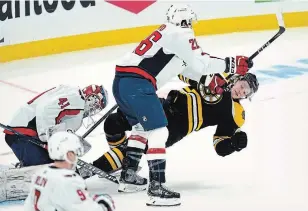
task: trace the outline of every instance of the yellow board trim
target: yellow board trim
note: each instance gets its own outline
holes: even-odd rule
[[[143,39],[148,35],[160,25],[151,25],[153,26],[148,26],[97,32],[56,38],[43,40],[0,47],[0,62],[7,62],[16,60],[61,53],[88,49],[109,46],[140,42]],[[277,29],[277,21],[274,14],[268,14],[264,15],[235,17],[207,20],[200,20],[194,28],[197,36],[229,33],[236,32],[242,32],[260,30],[270,30]],[[301,27],[308,26],[308,11],[296,12],[284,13],[284,18],[286,27]]]

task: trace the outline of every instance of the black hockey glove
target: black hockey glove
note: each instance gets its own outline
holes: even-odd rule
[[[100,195],[95,195],[93,199],[95,201],[104,208],[104,210],[110,211],[114,211],[115,210],[115,206],[114,201],[110,195],[106,194],[102,194]]]
[[[232,147],[237,151],[239,151],[243,149],[244,148],[246,148],[247,144],[247,134],[245,132],[241,131],[239,132],[237,132],[232,136],[231,141]]]
[[[178,111],[174,105],[176,100],[177,100],[178,95],[178,91],[174,90],[173,90],[171,91],[170,91],[166,99],[164,100],[163,105],[165,112],[166,110],[172,115],[173,115],[177,113]]]

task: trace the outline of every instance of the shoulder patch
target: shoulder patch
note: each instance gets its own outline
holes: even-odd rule
[[[233,101],[233,105],[232,112],[234,121],[238,127],[242,127],[245,121],[245,111],[243,107],[240,103]]]

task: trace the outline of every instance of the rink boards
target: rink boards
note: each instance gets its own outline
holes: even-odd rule
[[[29,0],[31,1],[9,1],[0,3],[1,12],[0,13],[0,62],[6,62],[15,60],[80,50],[138,42],[143,39],[153,30],[164,22],[166,10],[170,5],[170,1],[145,1],[121,3],[98,0],[81,1],[77,0],[70,3],[63,1],[49,1],[43,3],[39,1]],[[275,16],[275,12],[282,11],[285,19],[286,27],[297,27],[308,26],[308,1],[292,1],[259,3],[249,0],[244,1],[195,1],[189,3],[198,16],[198,22],[194,27],[197,36],[261,30],[269,30],[277,28],[277,22]]]

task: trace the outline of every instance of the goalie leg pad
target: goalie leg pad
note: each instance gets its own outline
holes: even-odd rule
[[[22,200],[26,199],[26,198],[29,193],[29,191],[31,183],[31,178],[34,173],[46,165],[40,165],[36,166],[26,167],[21,168],[5,169],[0,170],[0,202],[7,201]]]

